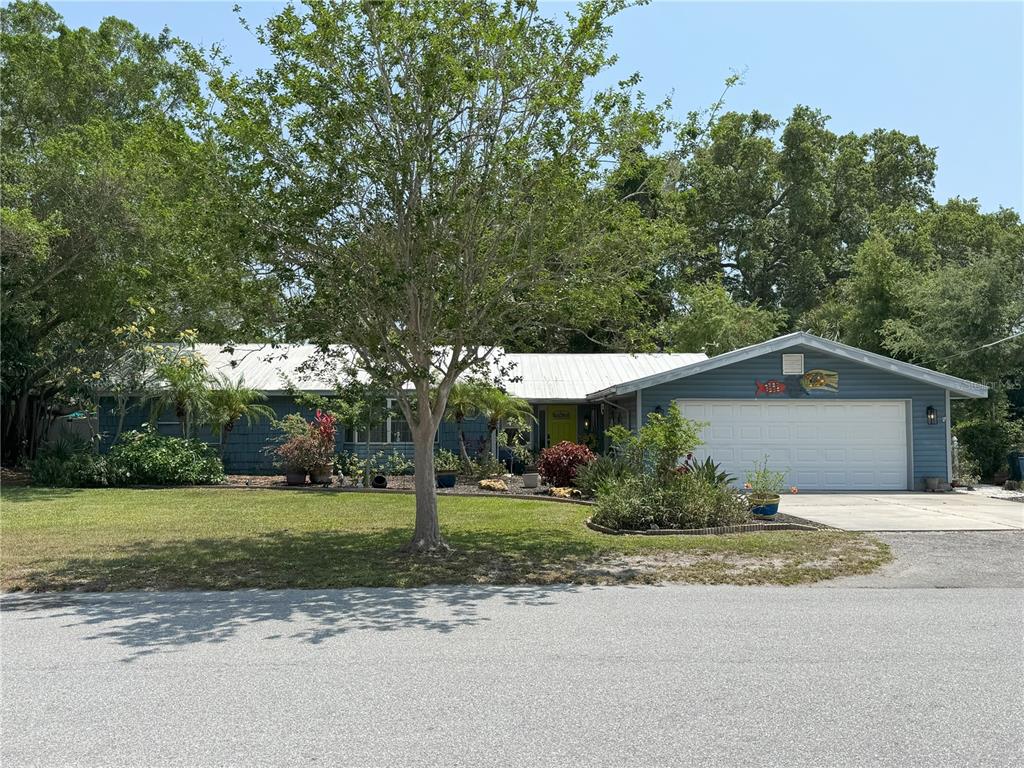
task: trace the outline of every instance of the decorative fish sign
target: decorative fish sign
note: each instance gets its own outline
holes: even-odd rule
[[[764,382],[755,379],[755,397],[762,394],[769,395],[784,394],[786,390],[786,386],[785,382],[776,379],[772,379]]]
[[[838,392],[839,388],[839,376],[837,372],[819,369],[815,369],[806,372],[801,379],[801,385],[804,390],[808,392],[819,390],[831,392]]]

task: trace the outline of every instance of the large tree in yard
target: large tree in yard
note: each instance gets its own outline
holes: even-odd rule
[[[587,81],[609,64],[607,20],[624,2],[587,2],[561,22],[548,17],[533,2],[472,0],[388,3],[314,1],[286,8],[254,32],[274,55],[274,67],[249,77],[227,74],[211,61],[211,86],[225,104],[220,120],[226,145],[240,162],[238,173],[267,201],[264,228],[294,279],[290,294],[298,334],[320,343],[353,349],[362,369],[391,388],[410,426],[416,451],[416,521],[410,552],[445,549],[438,522],[432,447],[450,393],[459,377],[481,367],[504,342],[573,326],[592,327],[595,314],[615,315],[642,278],[642,261],[608,238],[642,217],[636,206],[623,205],[605,190],[603,160],[629,147],[654,145],[664,128],[659,111],[636,108],[628,87],[592,93]]]
[[[128,363],[138,362],[137,374],[150,367],[148,344],[194,327],[209,341],[227,340],[238,333],[262,331],[265,309],[275,304],[277,282],[250,273],[239,237],[253,250],[259,243],[245,232],[244,202],[230,186],[220,147],[208,135],[198,73],[177,55],[173,37],[146,35],[124,20],[107,17],[94,29],[68,27],[51,7],[38,2],[13,2],[0,10],[0,61],[4,82],[0,97],[0,180],[3,202],[0,212],[0,319],[3,329],[0,371],[4,462],[15,463],[31,457],[55,406],[73,405],[115,369],[129,379]]]

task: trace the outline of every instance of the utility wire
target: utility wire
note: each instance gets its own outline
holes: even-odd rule
[[[925,364],[929,364],[937,362],[941,362],[968,354],[983,349],[987,348],[1024,336],[1024,330],[1001,339],[967,350],[955,353],[946,357],[934,359]]]

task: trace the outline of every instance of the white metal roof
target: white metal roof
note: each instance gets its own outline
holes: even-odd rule
[[[532,401],[585,401],[588,393],[620,383],[675,369],[707,359],[703,353],[593,353],[587,354],[557,353],[504,353],[501,358],[502,365],[510,369],[510,378],[519,380],[504,382],[509,393]],[[234,380],[243,377],[247,386],[267,392],[282,392],[294,387],[301,390],[324,392],[333,391],[335,384],[332,377],[321,374],[312,375],[301,367],[314,356],[317,348],[313,345],[292,344],[275,346],[259,344],[237,345],[229,350],[214,344],[198,344],[196,349],[204,358],[211,373],[224,373]]]
[[[510,394],[532,401],[547,401],[586,400],[589,393],[623,382],[675,369],[707,359],[704,353],[531,353],[505,353],[504,362],[512,363],[511,376],[522,380],[507,383],[506,387]]]
[[[677,368],[591,390],[591,398],[612,396],[634,392],[640,389],[712,370],[764,354],[797,346],[804,346],[895,374],[922,381],[947,390],[952,394],[966,398],[984,398],[988,396],[988,388],[980,384],[870,352],[801,331],[789,334],[757,344],[731,351],[715,357],[683,365]]]
[[[248,387],[267,392],[283,392],[294,388],[305,391],[330,392],[335,389],[334,377],[325,375],[321,372],[304,370],[302,366],[314,358],[317,346],[308,344],[287,344],[274,346],[267,344],[242,344],[227,348],[217,344],[197,344],[195,349],[206,361],[208,371],[215,375],[225,374],[235,382],[242,378]]]

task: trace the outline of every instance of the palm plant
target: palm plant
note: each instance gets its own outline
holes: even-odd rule
[[[533,414],[532,407],[526,400],[512,396],[497,388],[489,388],[484,391],[479,407],[479,412],[487,419],[489,434],[488,446],[492,445],[495,432],[504,424],[521,428],[526,428],[536,420]]]
[[[448,397],[446,408],[446,418],[456,423],[458,432],[460,456],[465,467],[471,462],[467,450],[463,426],[466,419],[476,418],[486,397],[488,388],[481,382],[473,380],[460,380],[455,383]]]
[[[227,438],[241,419],[251,426],[261,418],[274,419],[276,415],[272,408],[262,403],[267,397],[260,391],[247,387],[243,376],[235,381],[222,372],[216,380],[216,386],[208,391],[208,420],[214,433],[221,436],[220,450],[223,458]]]
[[[173,409],[181,426],[182,437],[190,437],[195,423],[204,419],[210,411],[210,377],[206,370],[205,360],[199,355],[189,354],[158,365],[157,369],[158,377],[164,382],[154,398],[151,411],[151,420],[155,421],[159,414],[168,409]]]

